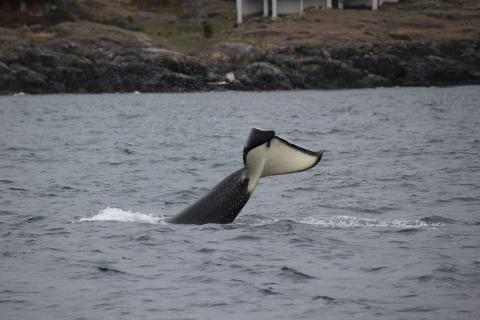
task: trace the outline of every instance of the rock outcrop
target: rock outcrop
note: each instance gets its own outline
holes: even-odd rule
[[[0,93],[23,92],[33,93],[82,92],[114,92],[141,91],[145,92],[166,91],[191,91],[204,89],[208,81],[208,71],[206,63],[199,59],[168,50],[164,50],[153,47],[144,35],[112,27],[104,27],[101,33],[96,32],[99,26],[92,24],[91,34],[85,28],[85,23],[63,23],[51,29],[57,35],[51,40],[38,43],[19,38],[0,44]],[[64,33],[61,37],[57,36]]]
[[[341,88],[359,88],[385,86],[417,86],[473,84],[480,84],[480,41],[455,40],[431,42],[416,42],[408,41],[353,47],[331,47],[307,44],[299,44],[265,49],[242,43],[221,43],[212,50],[210,57],[201,59],[153,46],[145,35],[114,27],[82,22],[78,23],[67,22],[54,26],[38,35],[28,30],[12,32],[0,44],[0,93],[7,94],[18,92],[36,93],[133,92],[193,91],[219,89],[240,90],[255,90]]]
[[[421,43],[404,42],[400,43],[359,47],[339,48],[333,48],[305,45],[299,45],[281,48],[275,48],[253,55],[252,59],[245,59],[252,56],[245,53],[240,60],[238,54],[234,55],[230,61],[224,57],[222,63],[218,68],[234,72],[237,80],[228,87],[232,89],[279,89],[302,88],[310,89],[357,88],[387,86],[441,86],[480,83],[480,41],[465,41],[456,41]]]

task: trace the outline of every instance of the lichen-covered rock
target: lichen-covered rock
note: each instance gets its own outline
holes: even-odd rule
[[[247,78],[246,84],[250,87],[257,88],[257,90],[289,89],[292,89],[292,85],[288,77],[284,74],[282,70],[275,66],[269,63],[265,62],[258,62],[247,65],[244,71]]]
[[[480,83],[480,41],[403,42],[332,48],[319,45],[299,43],[265,49],[242,43],[222,43],[215,46],[209,58],[200,58],[153,46],[148,37],[142,34],[113,27],[84,22],[68,22],[52,26],[44,32],[48,36],[43,40],[30,40],[25,35],[25,30],[9,30],[3,34],[5,41],[0,41],[0,93],[5,94],[22,91],[29,93],[84,92],[129,92],[138,90],[144,92],[217,90],[221,89],[244,90],[267,90],[305,88],[309,89],[324,88],[357,88],[387,86],[414,86],[476,84]]]
[[[239,63],[246,64],[254,62],[263,60],[265,56],[265,50],[254,46],[250,44],[235,42],[237,43],[221,43],[216,45],[211,55],[212,60],[221,63],[233,63],[237,64]]]

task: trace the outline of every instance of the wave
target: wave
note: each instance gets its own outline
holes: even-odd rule
[[[137,212],[133,212],[129,210],[124,210],[117,208],[106,207],[108,208],[100,210],[95,216],[89,217],[80,218],[79,222],[105,221],[131,222],[142,223],[160,224],[164,224],[165,220],[163,216],[157,216],[150,214],[143,213]]]

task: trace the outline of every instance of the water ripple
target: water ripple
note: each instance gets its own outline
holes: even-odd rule
[[[0,97],[0,236],[3,244],[0,253],[0,302],[2,319],[43,319],[102,318],[123,319],[222,319],[315,319],[453,319],[476,320],[480,279],[479,239],[480,141],[478,134],[480,125],[479,86],[448,88],[398,88],[363,90],[264,92],[217,92],[168,94],[41,95],[18,97]],[[215,184],[243,164],[242,149],[250,127],[275,129],[278,135],[306,147],[326,150],[324,158],[315,169],[296,174],[263,178],[237,221],[229,225],[175,225],[167,223],[162,215],[171,216],[200,197]]]

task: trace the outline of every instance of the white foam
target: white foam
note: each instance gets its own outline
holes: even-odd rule
[[[104,221],[132,222],[141,223],[150,223],[154,224],[161,223],[161,224],[165,223],[165,219],[161,216],[157,216],[150,214],[143,213],[137,212],[133,212],[129,210],[126,211],[118,208],[107,207],[107,208],[100,210],[95,216],[89,217],[80,218],[78,222]]]
[[[350,216],[333,216],[335,217],[313,218],[307,218],[298,222],[302,223],[324,227],[337,228],[371,227],[405,228],[420,228],[431,227],[435,228],[445,226],[441,223],[428,223],[420,219],[404,219],[382,220]]]
[[[235,224],[241,225],[256,226],[261,226],[273,224],[281,220],[277,219],[264,217],[259,215],[242,215],[244,216],[240,216],[235,220]]]

